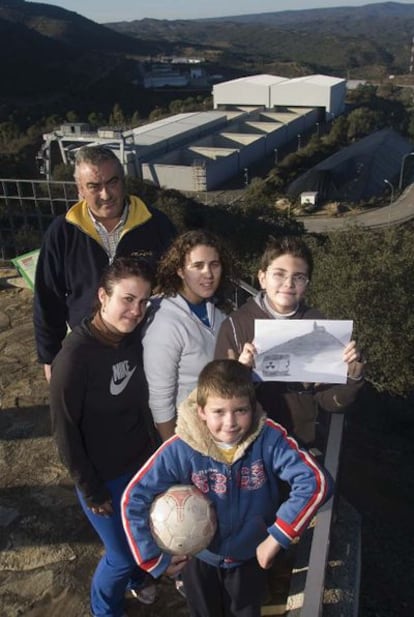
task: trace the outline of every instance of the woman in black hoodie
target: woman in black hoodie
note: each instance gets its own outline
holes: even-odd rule
[[[94,617],[124,617],[124,598],[127,588],[142,602],[151,604],[155,596],[155,586],[136,565],[123,530],[120,513],[120,500],[124,489],[133,475],[152,453],[155,445],[148,405],[148,391],[143,369],[139,325],[143,322],[151,293],[153,275],[151,267],[144,261],[131,258],[117,258],[104,272],[98,292],[98,306],[92,318],[85,320],[68,335],[52,366],[50,401],[53,431],[61,459],[72,477],[83,510],[105,545],[105,552],[94,574],[91,590],[91,610]]]

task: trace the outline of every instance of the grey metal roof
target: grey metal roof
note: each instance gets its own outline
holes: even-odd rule
[[[134,142],[137,146],[142,145],[154,144],[164,140],[170,139],[173,137],[182,135],[195,129],[209,126],[213,127],[218,123],[226,121],[228,115],[224,112],[210,111],[208,112],[194,112],[178,114],[155,122],[132,129],[124,133],[125,137],[133,135]]]
[[[385,189],[384,180],[386,179],[397,186],[401,168],[403,157],[414,149],[412,143],[401,136],[392,129],[383,129],[337,152],[300,176],[289,185],[287,192],[290,197],[297,198],[299,194],[305,191],[318,191],[320,198],[325,201],[329,200],[357,202],[381,195]]]

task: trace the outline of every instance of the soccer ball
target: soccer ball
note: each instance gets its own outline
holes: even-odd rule
[[[150,526],[153,537],[160,548],[174,555],[191,555],[195,554],[208,546],[216,532],[216,517],[213,505],[194,485],[175,485],[155,498],[150,509]]]

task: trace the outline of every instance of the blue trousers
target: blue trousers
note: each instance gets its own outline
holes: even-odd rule
[[[78,489],[76,489],[79,501],[87,517],[104,544],[105,552],[98,565],[93,576],[91,587],[91,612],[96,617],[124,617],[124,597],[127,589],[141,586],[146,574],[137,565],[130,550],[122,524],[120,505],[122,494],[133,474],[129,473],[105,483],[111,495],[113,514],[107,518],[93,514],[87,506],[84,498]]]

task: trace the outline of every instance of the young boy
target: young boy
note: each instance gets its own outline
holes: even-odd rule
[[[285,548],[303,532],[318,509],[332,493],[332,479],[286,432],[282,426],[267,418],[255,401],[255,392],[249,368],[234,360],[215,360],[206,365],[199,377],[196,397],[190,396],[180,407],[175,435],[165,442],[138,472],[127,487],[122,500],[123,523],[132,552],[139,566],[154,576],[182,574],[191,617],[259,617],[265,569],[269,568],[280,549]],[[194,484],[214,503],[218,524],[217,531],[209,547],[192,558],[172,556],[162,551],[152,537],[149,525],[149,508],[155,496],[175,484]],[[287,501],[280,503],[279,479],[289,483],[290,491]]]

